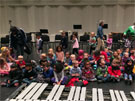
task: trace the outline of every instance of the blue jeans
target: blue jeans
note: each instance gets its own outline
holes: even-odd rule
[[[102,76],[97,76],[98,81],[99,80],[103,80],[105,83],[110,77],[109,73],[106,77]]]
[[[65,76],[61,83],[63,85],[64,85],[67,79],[67,77]],[[56,79],[53,77],[51,80],[52,83],[56,83]]]
[[[14,81],[10,81],[10,83],[7,83],[7,87],[11,87],[12,86],[16,83],[19,83],[19,80],[12,80]]]
[[[37,80],[34,78],[31,80],[27,78],[24,78],[22,81],[25,83],[30,84],[31,82],[35,82]]]
[[[127,79],[132,80],[132,75],[130,74],[126,74],[125,72],[124,77],[124,79],[127,80]]]

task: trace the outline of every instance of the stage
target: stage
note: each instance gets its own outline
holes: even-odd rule
[[[104,91],[102,92],[109,92],[110,89],[117,90],[121,91],[119,90],[121,90],[125,92],[127,94],[131,93],[130,92],[130,91],[134,91],[135,93],[135,81],[130,85],[126,85],[124,81],[120,81],[119,83],[111,83],[113,82],[103,83],[91,82],[90,81],[86,87],[86,89],[92,90],[92,88],[100,88]],[[0,101],[4,101],[6,99],[13,93],[17,90],[17,87],[9,87],[11,88],[4,87],[0,87]],[[2,79],[4,79],[3,77]]]

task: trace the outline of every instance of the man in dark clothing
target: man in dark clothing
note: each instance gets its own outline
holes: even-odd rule
[[[62,32],[62,36],[60,44],[64,50],[65,49],[68,47],[68,39],[65,33],[66,32]]]
[[[21,29],[18,28],[14,26],[13,25],[10,29],[10,48],[14,48],[17,52],[17,56],[22,55],[24,55],[24,47],[26,44],[26,39],[25,32]]]
[[[97,38],[98,44],[96,50],[100,50],[103,46],[104,48],[103,35],[104,35],[103,30],[104,22],[102,21],[100,21],[99,26],[97,30]]]

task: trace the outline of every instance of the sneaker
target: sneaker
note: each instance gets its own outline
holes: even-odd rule
[[[125,81],[126,85],[128,82],[128,80],[126,78]]]
[[[96,80],[99,82],[97,83],[102,83],[104,81],[100,80]]]
[[[0,83],[1,87],[6,87],[7,86],[5,82],[2,82]]]
[[[116,81],[115,78],[112,78],[112,82],[115,82]]]
[[[120,82],[120,79],[118,78],[115,80],[118,82]]]
[[[132,84],[132,80],[131,80],[128,81],[130,86]]]
[[[97,79],[95,78],[89,80],[91,81],[94,82],[92,81],[97,81]]]
[[[14,84],[15,87],[18,87],[19,85],[18,81],[17,83]]]

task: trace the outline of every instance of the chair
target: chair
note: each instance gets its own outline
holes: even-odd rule
[[[49,49],[49,45],[50,37],[47,35],[42,35],[41,37],[43,41],[43,46],[45,43],[45,50],[47,53],[48,47]],[[43,50],[44,50],[44,49],[43,48]]]
[[[119,46],[120,34],[118,33],[112,33],[112,49],[114,50],[119,48]]]
[[[4,43],[4,45],[8,45],[9,43],[9,38],[7,37],[1,37],[1,47]]]
[[[85,34],[85,36],[83,35],[84,36],[80,36],[80,41],[85,42],[87,42],[88,38]]]
[[[5,37],[2,37],[1,40],[1,44],[8,44],[9,42],[9,38]]]

